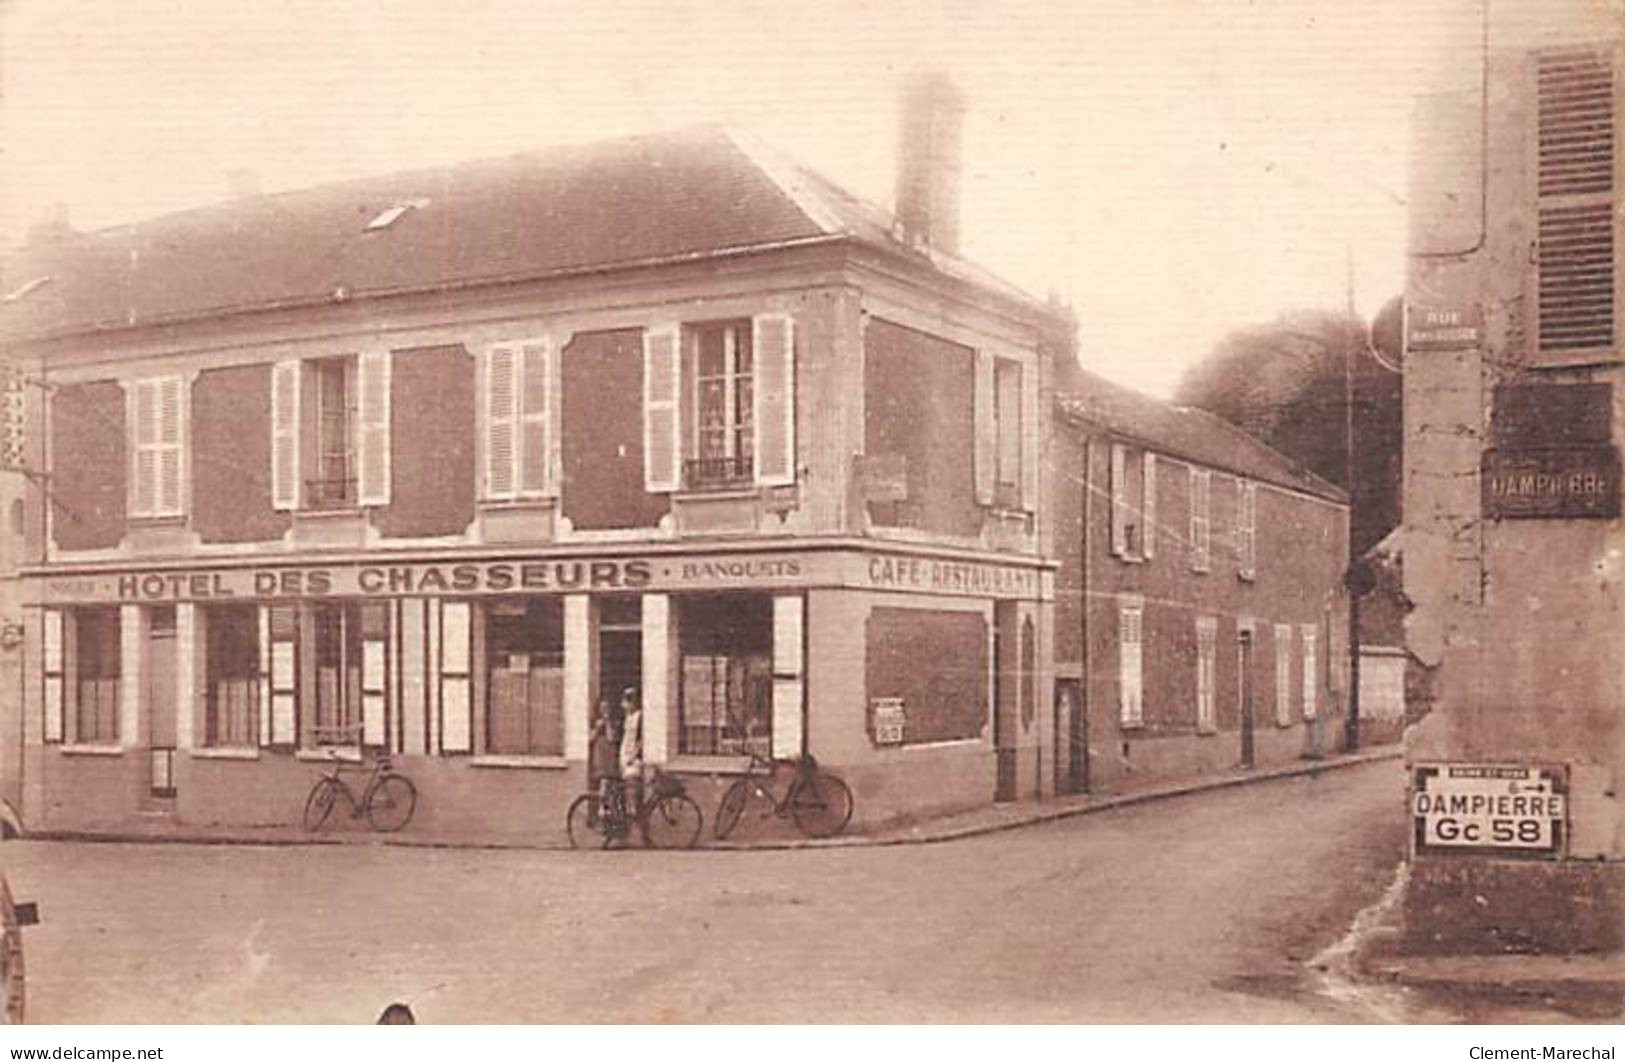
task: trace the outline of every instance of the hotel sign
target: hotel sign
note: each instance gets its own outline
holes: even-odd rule
[[[1496,518],[1617,518],[1620,514],[1620,463],[1617,449],[1611,446],[1589,446],[1528,450],[1489,450],[1484,453],[1482,468],[1482,502],[1485,515]]]
[[[683,555],[610,556],[452,561],[381,560],[368,563],[211,567],[62,574],[38,573],[39,603],[101,602],[140,603],[572,593],[663,592],[851,587],[985,597],[1036,597],[1041,587],[1037,568],[908,554],[874,553],[857,550],[788,551]]]
[[[1420,764],[1413,769],[1411,798],[1415,847],[1418,854],[1486,854],[1500,856],[1555,857],[1563,850],[1567,815],[1566,780],[1564,768],[1498,764],[1456,764]]]

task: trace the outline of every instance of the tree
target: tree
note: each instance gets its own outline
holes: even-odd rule
[[[1401,376],[1387,367],[1369,350],[1366,323],[1346,315],[1322,311],[1295,311],[1267,323],[1240,328],[1218,343],[1211,355],[1187,371],[1176,392],[1177,402],[1206,410],[1234,424],[1322,478],[1349,490],[1349,459],[1346,446],[1345,364],[1353,353],[1355,507],[1351,517],[1352,550],[1357,556],[1383,538],[1399,522],[1402,424]],[[1389,331],[1399,311],[1396,299],[1379,314],[1376,330]]]

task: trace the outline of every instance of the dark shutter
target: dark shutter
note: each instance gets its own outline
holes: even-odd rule
[[[1614,338],[1614,232],[1612,200],[1614,161],[1614,91],[1611,55],[1597,51],[1567,49],[1542,53],[1537,58],[1538,100],[1539,284],[1539,346],[1542,351],[1558,352],[1612,347]]]

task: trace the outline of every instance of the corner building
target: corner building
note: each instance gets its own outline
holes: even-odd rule
[[[11,785],[28,828],[83,828],[154,819],[185,827],[292,823],[328,750],[389,752],[421,791],[413,829],[489,838],[551,839],[570,799],[585,787],[592,706],[630,684],[644,694],[646,760],[688,776],[705,811],[748,752],[815,755],[854,788],[857,827],[1042,792],[1051,742],[1036,706],[1050,698],[1050,587],[1037,476],[1058,315],[954,257],[940,149],[915,152],[913,221],[902,226],[795,165],[718,130],[700,129],[233,201],[101,233],[39,235],[6,276],[38,282],[6,306],[6,357],[31,375],[27,538],[24,751]]]

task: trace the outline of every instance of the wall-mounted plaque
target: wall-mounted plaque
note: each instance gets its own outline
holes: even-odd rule
[[[1498,386],[1494,392],[1491,426],[1493,446],[1499,450],[1516,450],[1582,446],[1606,446],[1612,443],[1612,386],[1606,383],[1590,384],[1519,384]]]
[[[1620,462],[1617,449],[1611,445],[1533,450],[1485,450],[1482,466],[1482,498],[1484,515],[1496,518],[1617,518],[1620,514]]]

